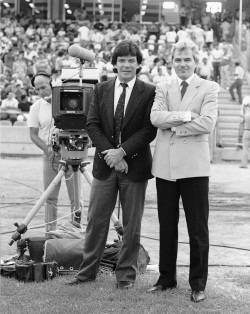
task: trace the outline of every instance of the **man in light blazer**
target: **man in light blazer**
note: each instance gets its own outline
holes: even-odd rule
[[[213,130],[217,119],[218,96],[219,88],[217,83],[201,79],[195,74],[195,70],[198,65],[198,48],[194,42],[189,39],[185,41],[180,41],[173,45],[172,52],[172,61],[177,77],[170,83],[162,82],[157,85],[155,98],[151,113],[151,123],[158,128],[158,135],[153,160],[152,173],[156,178],[156,182],[158,205],[158,213],[160,228],[160,257],[159,268],[160,276],[156,284],[147,291],[152,292],[176,287],[177,283],[176,274],[176,267],[178,240],[179,203],[181,197],[185,213],[190,242],[190,264],[189,283],[192,289],[191,300],[197,302],[204,300],[205,296],[204,292],[207,280],[208,270],[209,237],[208,224],[209,205],[208,198],[210,167],[210,159],[208,137]]]
[[[150,142],[154,140],[157,130],[150,121],[150,114],[155,94],[155,86],[140,81],[135,75],[139,73],[142,56],[140,49],[134,42],[125,40],[117,45],[112,56],[112,63],[117,74],[116,79],[96,84],[94,92],[94,101],[90,108],[87,123],[87,131],[96,149],[93,167],[93,182],[91,187],[87,226],[83,254],[83,261],[75,279],[69,282],[69,285],[82,284],[87,281],[96,279],[100,262],[107,240],[110,218],[115,206],[118,192],[119,191],[122,209],[122,219],[124,230],[123,241],[115,271],[117,282],[117,288],[124,289],[132,288],[136,279],[137,267],[137,259],[140,243],[140,232],[147,184],[149,179],[153,178],[151,173],[152,161]],[[121,128],[116,124],[122,118]],[[120,107],[123,112],[116,113]]]

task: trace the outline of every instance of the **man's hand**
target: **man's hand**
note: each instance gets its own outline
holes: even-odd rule
[[[45,154],[46,152],[47,157],[52,157],[50,156],[54,153],[53,152],[52,146],[48,145],[47,146],[45,150]]]
[[[115,170],[118,172],[125,172],[127,175],[128,171],[128,165],[127,163],[123,158],[119,163],[115,165]]]
[[[197,118],[199,118],[199,114],[192,112],[191,113],[191,120],[193,120]]]
[[[112,168],[116,165],[122,160],[124,156],[124,151],[123,153],[122,149],[118,148],[119,149],[111,149],[103,151],[103,152],[101,153],[105,155],[104,159],[106,162],[109,167]]]

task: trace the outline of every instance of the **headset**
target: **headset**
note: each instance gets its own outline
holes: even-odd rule
[[[50,75],[48,73],[44,72],[39,72],[33,76],[31,80],[31,84],[35,89],[35,85],[34,82],[36,77],[38,76],[42,76],[46,77],[50,79],[50,85],[52,89],[52,79]]]

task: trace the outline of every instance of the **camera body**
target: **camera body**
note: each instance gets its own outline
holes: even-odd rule
[[[52,144],[54,151],[60,152],[62,159],[87,159],[87,150],[91,145],[86,129],[87,117],[89,109],[93,102],[94,98],[94,84],[99,81],[98,69],[94,68],[88,68],[84,69],[84,79],[81,78],[81,82],[80,83],[79,68],[63,68],[61,78],[65,83],[61,86],[53,87],[52,94],[52,115],[57,132],[53,133]]]
[[[54,119],[55,126],[59,129],[68,130],[84,130],[86,127],[87,117],[89,108],[93,101],[93,84],[84,84],[81,86],[59,86],[53,88],[52,97],[52,115]]]

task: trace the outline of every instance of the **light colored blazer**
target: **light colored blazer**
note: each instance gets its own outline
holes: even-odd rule
[[[177,77],[170,83],[163,82],[158,84],[156,88],[156,94],[153,106],[151,112],[151,121],[154,126],[158,127],[158,134],[153,159],[152,174],[156,177],[168,180],[174,180],[182,178],[210,176],[210,158],[208,137],[215,127],[218,113],[218,97],[219,87],[217,83],[205,80],[200,78],[195,74],[187,89],[182,101]],[[186,111],[191,111],[193,117],[190,122],[183,122],[183,118]],[[176,131],[170,131],[172,127],[176,127]]]

